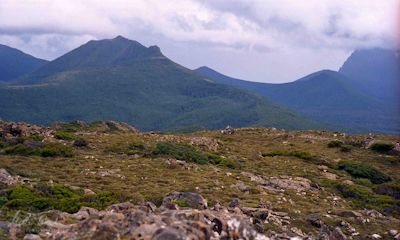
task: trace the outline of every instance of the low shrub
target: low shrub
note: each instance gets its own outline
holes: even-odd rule
[[[52,143],[50,144],[49,144],[40,149],[39,150],[39,155],[43,157],[59,157],[57,156],[64,157],[72,157],[73,155],[73,153],[72,148],[61,144],[56,143]]]
[[[327,144],[328,148],[338,148],[342,146],[343,144],[343,142],[338,140],[333,140],[331,141]]]
[[[369,188],[355,185],[349,185],[339,183],[335,185],[336,190],[338,190],[343,197],[351,199],[354,206],[361,209],[365,208],[370,209],[375,209],[379,211],[387,214],[398,215],[400,214],[400,202],[388,196],[374,194]]]
[[[33,148],[25,145],[23,144],[18,144],[10,146],[4,149],[4,153],[8,155],[16,155],[29,156],[33,155],[45,157],[55,157],[59,156],[64,157],[72,157],[73,153],[72,149],[70,147],[57,143],[52,143],[38,147]]]
[[[145,153],[146,151],[146,147],[143,142],[132,142],[128,143],[115,143],[107,147],[106,146],[105,152],[111,153],[122,154],[132,155]]]
[[[88,145],[88,143],[85,139],[81,138],[77,138],[73,143],[74,146],[77,147],[87,147]]]
[[[343,152],[350,152],[352,150],[352,146],[348,145],[344,145],[340,146],[340,151]]]
[[[179,160],[183,160],[189,162],[194,162],[200,164],[205,164],[209,162],[208,156],[193,147],[189,145],[179,143],[165,142],[161,142],[156,145],[156,146],[152,152],[153,155],[161,155],[170,156],[175,158]]]
[[[376,142],[378,143],[373,143],[370,147],[371,150],[380,153],[389,153],[394,147],[395,146],[391,143],[390,143]]]
[[[77,137],[74,133],[62,131],[57,131],[53,134],[56,139],[71,141],[71,140],[75,140]]]
[[[400,185],[397,181],[397,183],[390,183],[382,184],[377,186],[373,189],[375,193],[382,195],[386,195],[391,197],[397,200],[400,200]]]
[[[377,184],[385,183],[386,182],[391,181],[391,177],[381,172],[377,169],[367,164],[351,162],[349,161],[341,161],[338,166],[340,170],[343,170],[350,174],[352,177],[357,178],[364,178],[369,179],[372,183]]]
[[[36,212],[51,209],[56,209],[64,212],[73,213],[77,212],[83,206],[93,207],[100,210],[110,205],[118,202],[122,200],[126,201],[126,198],[123,198],[115,194],[105,192],[89,195],[84,195],[83,192],[77,192],[68,187],[62,185],[50,186],[40,184],[32,189],[24,186],[16,186],[8,190],[5,195],[0,196],[0,205],[11,209],[31,211]]]

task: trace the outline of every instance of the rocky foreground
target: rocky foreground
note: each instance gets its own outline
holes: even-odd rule
[[[128,202],[115,204],[102,211],[87,207],[83,207],[76,213],[72,214],[56,211],[51,211],[39,214],[42,218],[39,223],[42,230],[37,234],[28,234],[24,236],[24,240],[55,239],[155,239],[159,240],[234,239],[252,239],[256,240],[273,239],[335,239],[342,240],[348,238],[345,233],[349,233],[356,237],[356,231],[349,223],[342,221],[338,227],[329,226],[322,221],[320,214],[313,214],[306,217],[309,223],[320,230],[317,236],[304,234],[300,229],[292,228],[287,230],[291,234],[277,233],[273,231],[264,232],[263,224],[290,225],[290,218],[286,212],[275,212],[268,208],[260,208],[242,207],[237,199],[233,200],[229,208],[216,204],[212,208],[207,208],[207,201],[201,196],[195,193],[188,193],[174,192],[164,197],[161,207],[156,207],[151,201],[141,205],[134,205]],[[354,211],[333,213],[340,215],[350,215],[360,221],[369,221],[368,218],[384,218],[379,212],[371,211],[360,212]],[[17,239],[20,230],[18,224],[6,223],[2,222],[0,227],[8,232],[8,239]],[[381,235],[375,234],[370,236],[365,236],[364,239],[381,239]],[[389,233],[395,239],[399,239],[398,231],[393,229]],[[189,206],[180,208],[178,204],[183,202]]]
[[[204,132],[188,134],[141,133],[129,125],[111,122],[56,124],[48,128],[22,123],[0,122],[0,239],[217,239],[400,239],[399,137],[389,136],[361,136],[315,131],[293,132],[274,129],[238,129],[228,128],[220,132]]]

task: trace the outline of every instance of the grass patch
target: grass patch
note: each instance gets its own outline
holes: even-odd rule
[[[333,165],[329,162],[311,154],[307,152],[295,150],[277,150],[279,151],[274,151],[267,153],[263,153],[262,156],[265,157],[283,156],[294,157],[301,159],[314,164],[321,165],[325,165],[329,167],[333,167]]]
[[[343,170],[350,174],[352,177],[357,178],[364,178],[369,179],[372,183],[377,184],[379,184],[391,181],[391,177],[381,172],[377,169],[367,164],[351,162],[349,161],[341,161],[339,164],[339,169]]]

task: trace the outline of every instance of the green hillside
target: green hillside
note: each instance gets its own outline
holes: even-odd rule
[[[92,41],[50,63],[20,80],[20,84],[0,87],[0,119],[47,124],[56,121],[82,120],[86,121],[105,120],[114,120],[128,122],[143,130],[173,130],[216,129],[231,125],[235,127],[252,126],[266,126],[290,129],[299,129],[322,128],[323,125],[299,116],[274,104],[255,94],[232,87],[205,80],[200,75],[177,64],[162,55],[157,47],[145,47],[136,42],[119,37],[111,40]]]
[[[47,61],[42,59],[38,59],[19,50],[0,44],[0,82],[8,82],[13,80],[23,75],[31,72],[39,68],[47,63]]]
[[[216,82],[233,86],[254,92],[263,96],[270,100],[287,107],[291,110],[300,113],[317,120],[340,126],[344,126],[352,132],[368,132],[399,133],[400,131],[398,111],[392,106],[363,91],[362,88],[352,82],[346,76],[334,71],[324,70],[312,74],[293,82],[281,84],[273,84],[252,82],[231,78],[206,67],[195,70],[208,79],[212,79]]]

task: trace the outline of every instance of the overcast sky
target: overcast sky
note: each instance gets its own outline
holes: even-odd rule
[[[112,38],[119,35],[136,40],[147,46],[154,45],[160,46],[164,54],[173,60],[189,68],[195,68],[206,65],[230,76],[259,82],[286,82],[295,80],[314,71],[325,69],[337,70],[353,49],[376,47],[390,48],[394,46],[396,32],[395,20],[400,0],[169,0],[24,0],[0,0],[0,43],[15,47],[35,56],[51,60],[92,39]]]

